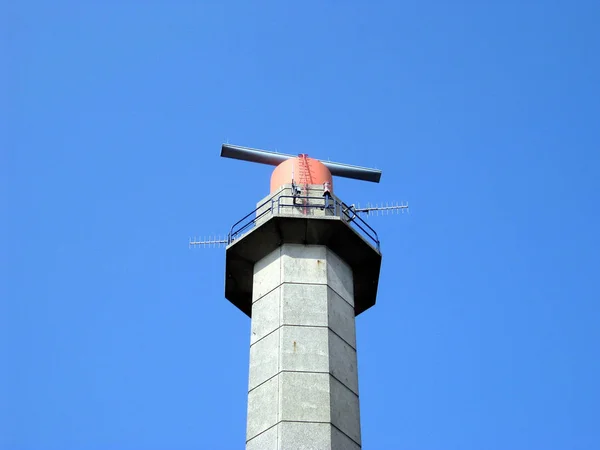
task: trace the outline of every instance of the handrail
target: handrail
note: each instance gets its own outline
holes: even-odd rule
[[[233,229],[242,222],[252,215],[256,213],[256,211],[263,207],[265,205],[270,201],[272,206],[273,202],[273,200],[274,199],[270,198],[264,202],[237,222],[230,228],[230,231],[228,235],[228,244],[230,244],[232,240],[232,236],[235,234],[239,233],[239,230],[236,231],[236,233],[233,233]],[[255,222],[256,218],[254,220],[249,223]],[[261,212],[261,217],[264,212],[264,210],[262,214]],[[242,229],[246,227],[245,225]],[[271,205],[271,209],[272,211],[272,207]]]
[[[363,219],[355,213],[351,216],[346,212],[353,209],[340,200],[333,198],[334,202],[334,210],[337,210],[336,206],[342,206],[341,212],[347,217],[350,222],[355,222],[358,228],[370,238],[377,246],[379,251],[380,242],[376,231]],[[324,197],[316,197],[308,196],[296,197],[289,195],[283,195],[278,197],[278,214],[281,207],[295,207],[295,204],[281,204],[281,198],[299,198],[307,200],[322,200]],[[322,206],[317,204],[301,205],[305,208],[322,208]],[[373,235],[363,228],[356,220],[365,225],[373,234]],[[339,214],[335,214],[336,216],[340,216]]]
[[[289,207],[316,208],[322,209],[324,204],[304,204],[300,206],[294,202],[290,204],[282,204],[281,199],[299,199],[308,201],[309,200],[324,200],[323,197],[305,196],[281,195],[276,198],[269,198],[248,214],[234,224],[231,228],[227,240],[229,244],[243,235],[250,228],[256,225],[257,221],[268,214],[278,216],[283,208]],[[380,242],[376,231],[354,211],[354,209],[335,197],[330,197],[333,201],[333,207],[334,215],[338,217],[345,216],[349,222],[355,226],[370,240],[374,243],[378,251],[380,251]],[[250,218],[270,202],[271,204],[270,208],[266,208],[257,215]],[[274,210],[276,201],[277,211]],[[352,211],[352,216],[347,212]]]
[[[345,207],[346,208],[341,211],[352,221],[354,221],[354,219],[357,219],[362,223],[375,235],[374,240],[377,242],[378,248],[379,251],[379,241],[377,232],[363,219],[359,216],[357,214],[355,210],[351,207],[350,207],[343,202],[340,202],[343,207]],[[351,218],[347,213],[347,211],[353,211],[353,215]],[[364,229],[363,231],[368,234]]]

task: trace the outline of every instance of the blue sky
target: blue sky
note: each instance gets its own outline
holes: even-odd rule
[[[600,3],[592,1],[470,2],[417,1],[385,2],[98,1],[12,2],[3,4],[1,93],[2,239],[0,322],[0,448],[9,450],[122,449],[244,449],[250,320],[224,299],[224,250],[189,250],[189,236],[224,233],[268,193],[271,168],[218,158],[222,141],[384,169],[381,185],[336,179],[336,193],[347,202],[409,201],[411,215],[369,218],[382,240],[383,266],[376,306],[357,318],[363,446],[367,449],[600,449],[600,358],[600,266],[598,222],[600,118]]]

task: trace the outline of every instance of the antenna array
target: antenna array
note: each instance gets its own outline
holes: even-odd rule
[[[405,209],[409,214],[408,203],[399,203],[391,204],[387,203],[379,205],[378,204],[372,205],[368,203],[366,207],[362,208],[358,205],[351,205],[350,207],[354,212],[359,213],[379,215],[379,214],[384,215],[404,213]]]
[[[219,236],[204,238],[203,240],[199,240],[195,237],[189,239],[189,248],[196,247],[202,247],[207,248],[205,247],[220,248],[225,246],[228,244],[228,240],[223,238],[219,234]]]

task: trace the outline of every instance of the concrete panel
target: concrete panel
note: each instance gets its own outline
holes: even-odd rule
[[[354,291],[352,270],[349,265],[345,262],[335,253],[331,250],[327,248],[327,284],[345,300],[353,306],[354,306]]]
[[[253,303],[252,308],[251,333],[251,345],[280,326],[280,298],[283,286],[279,286]]]
[[[331,445],[332,435],[331,431],[332,427],[329,423],[313,423],[291,422],[282,422],[279,426],[279,445],[278,450],[331,450]]]
[[[281,298],[282,324],[315,326],[327,326],[328,293],[326,285],[296,284],[284,283],[281,288],[282,296]]]
[[[359,401],[359,397],[342,384],[332,377],[330,377],[331,411],[331,423],[357,443],[361,442],[360,422]]]
[[[258,341],[250,347],[249,386],[249,390],[252,390],[270,378],[276,375],[279,371],[279,355],[280,329],[277,330]]]
[[[324,374],[307,373],[297,372],[282,372],[278,377],[280,393],[280,412],[279,416],[281,420],[291,421],[330,422],[330,374]]]
[[[246,450],[278,450],[278,425],[276,425],[264,432],[255,437],[246,443]]]
[[[252,297],[253,302],[257,300],[281,284],[281,269],[280,264],[281,246],[274,251],[270,253],[260,260],[254,265]]]
[[[356,350],[351,347],[338,336],[329,330],[329,368],[331,374],[338,380],[357,395],[359,394],[358,389],[357,355]]]
[[[350,345],[354,348],[356,348],[356,337],[355,314],[354,308],[349,303],[344,300],[335,292],[330,288],[328,288],[328,324],[331,330],[337,334]]]
[[[270,428],[278,422],[278,407],[279,381],[277,376],[264,383],[252,391],[248,395],[248,407],[247,434],[246,439],[247,441]]]
[[[326,247],[322,246],[309,246],[294,244],[286,244],[281,247],[282,267],[281,282],[302,283],[327,284],[326,253]]]
[[[331,443],[330,450],[360,450],[362,447],[352,440],[336,428],[332,426]]]
[[[282,326],[280,334],[281,370],[290,371],[318,372],[325,373],[329,372],[329,341],[328,336],[329,330],[325,327],[318,328],[314,327]]]

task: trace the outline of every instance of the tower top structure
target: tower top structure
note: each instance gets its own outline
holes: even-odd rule
[[[226,244],[225,298],[251,318],[250,357],[246,438],[246,450],[271,450],[293,448],[311,448],[360,450],[361,444],[355,317],[375,304],[382,258],[378,234],[357,213],[400,209],[404,206],[358,208],[345,204],[333,191],[333,175],[378,183],[382,174],[379,170],[314,159],[305,154],[295,156],[224,144],[220,156],[276,166],[270,179],[270,193],[256,204],[256,208],[233,225],[226,240],[210,240],[193,244]]]
[[[380,170],[309,158],[305,153],[295,156],[227,144],[223,144],[221,150],[222,157],[276,166],[271,177],[271,193],[256,204],[256,209],[232,226],[228,239],[226,264],[225,297],[247,315],[252,315],[253,281],[254,264],[284,244],[293,244],[326,246],[342,258],[354,273],[353,284],[355,313],[359,314],[375,304],[381,261],[380,245],[377,233],[348,206],[333,193],[332,177],[337,176],[378,183],[382,175]]]

